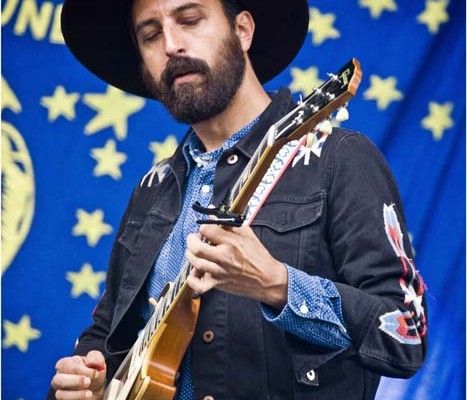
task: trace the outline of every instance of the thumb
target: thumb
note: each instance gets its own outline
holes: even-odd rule
[[[89,368],[95,369],[95,374],[92,382],[91,387],[98,388],[104,384],[106,376],[106,364],[104,356],[101,352],[96,350],[92,350],[86,355],[85,360],[85,365]]]

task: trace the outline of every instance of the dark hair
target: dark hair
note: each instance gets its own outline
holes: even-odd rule
[[[244,10],[244,7],[241,6],[237,0],[220,0],[225,14],[229,22],[232,26],[234,25],[237,14]]]

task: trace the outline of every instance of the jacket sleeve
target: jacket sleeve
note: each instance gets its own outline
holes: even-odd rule
[[[119,267],[124,260],[125,256],[122,252],[125,252],[118,240],[125,226],[133,201],[134,193],[121,220],[118,232],[114,242],[106,278],[106,289],[94,309],[92,317],[93,321],[91,325],[84,330],[80,336],[75,347],[73,355],[85,355],[92,350],[97,350],[102,352],[106,360],[107,368],[107,378],[108,380],[113,376],[121,361],[121,356],[110,356],[105,349],[105,342],[110,330],[113,315],[116,296],[118,289],[119,276],[121,272]],[[48,400],[55,399],[54,390],[50,389],[46,397]]]
[[[92,317],[93,323],[83,331],[78,340],[74,350],[73,355],[85,355],[92,350],[98,350],[102,352],[106,360],[107,368],[107,378],[108,380],[113,376],[121,361],[121,357],[110,356],[105,349],[105,341],[109,333],[113,315],[116,293],[118,289],[115,284],[118,280],[119,271],[118,270],[118,254],[122,251],[121,247],[118,243],[118,239],[121,235],[122,231],[126,224],[127,217],[132,205],[134,194],[133,194],[126,210],[120,222],[120,225],[113,245],[112,252],[106,278],[106,288],[102,296],[94,309]],[[55,399],[55,392],[51,387],[46,396],[47,400]]]
[[[405,225],[399,193],[391,173],[382,155],[376,147],[362,135],[351,134],[342,137],[336,144],[334,156],[329,165],[328,174],[329,183],[327,229],[328,241],[338,278],[335,284],[341,297],[344,320],[352,341],[352,346],[361,365],[377,374],[396,377],[411,377],[422,364],[426,353],[426,327],[424,291],[424,284],[413,263],[411,247]]]
[[[123,357],[119,355],[110,355],[106,349],[106,340],[110,332],[113,317],[115,310],[115,305],[120,285],[123,268],[129,255],[128,249],[121,244],[121,238],[131,212],[137,190],[137,187],[133,192],[129,202],[120,222],[119,228],[115,238],[109,262],[106,278],[106,287],[104,292],[97,304],[92,314],[93,323],[81,333],[73,354],[83,355],[87,354],[90,350],[98,350],[102,352],[106,358],[107,368],[107,377],[109,380],[113,376]]]

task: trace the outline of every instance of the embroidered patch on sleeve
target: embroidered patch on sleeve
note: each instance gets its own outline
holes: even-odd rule
[[[155,183],[161,183],[167,174],[169,170],[168,163],[168,158],[156,164],[152,166],[152,167],[143,177],[140,182],[140,188],[145,184],[149,187],[153,185],[155,176],[159,180]]]
[[[403,344],[417,345],[421,343],[421,337],[418,331],[417,325],[414,321],[412,312],[408,311],[403,312],[399,310],[395,310],[384,314],[379,317],[381,323],[379,329],[386,333],[399,342]]]
[[[421,276],[417,273],[413,260],[408,257],[405,251],[403,241],[403,234],[399,223],[394,204],[388,205],[384,204],[383,211],[385,231],[388,239],[396,255],[400,259],[402,266],[402,274],[399,279],[399,283],[404,296],[404,305],[409,309],[405,312],[398,310],[393,311],[380,316],[380,329],[401,343],[408,344],[417,344],[421,343],[421,338],[426,334],[426,320],[422,303],[424,288],[424,284]]]

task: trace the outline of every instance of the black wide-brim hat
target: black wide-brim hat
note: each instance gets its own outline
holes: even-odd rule
[[[62,11],[61,20],[62,32],[66,43],[73,54],[84,66],[101,79],[114,86],[127,92],[149,98],[153,97],[144,86],[140,71],[141,58],[130,34],[131,7],[133,0],[65,0]],[[307,0],[238,0],[239,5],[252,14],[255,22],[255,30],[252,45],[248,53],[256,74],[261,82],[265,83],[277,75],[287,67],[298,53],[307,34],[309,14]]]

